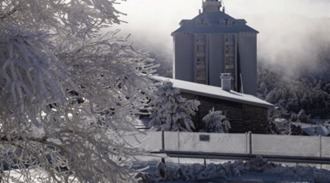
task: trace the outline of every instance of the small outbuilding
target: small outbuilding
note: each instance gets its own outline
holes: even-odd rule
[[[199,111],[197,113],[194,119],[197,125],[202,119],[212,108],[223,111],[229,120],[231,124],[231,133],[242,133],[249,132],[263,134],[268,133],[268,110],[274,107],[273,105],[267,102],[252,95],[240,93],[232,90],[224,90],[223,88],[219,87],[202,84],[180,80],[156,76],[155,79],[160,81],[171,82],[174,88],[176,88],[180,90],[183,97],[191,99],[195,99],[200,101]]]

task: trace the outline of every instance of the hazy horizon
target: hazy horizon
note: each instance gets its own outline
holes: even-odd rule
[[[289,67],[293,69],[296,67],[304,66],[313,67],[315,62],[319,56],[320,49],[325,49],[329,48],[330,36],[328,32],[330,29],[330,1],[322,0],[276,0],[278,1],[264,0],[228,0],[223,2],[226,8],[226,13],[236,18],[242,18],[246,20],[248,25],[256,29],[260,32],[258,36],[258,56],[259,60],[266,60],[271,63],[289,63]],[[132,33],[132,39],[140,46],[147,50],[155,52],[155,50],[169,61],[172,61],[173,52],[173,48],[172,38],[170,34],[179,27],[179,22],[183,19],[190,19],[196,16],[202,4],[202,0],[190,0],[188,4],[186,0],[168,0],[164,1],[158,0],[129,0],[119,5],[118,9],[128,14],[121,18],[129,23],[123,24],[119,27],[126,33]]]

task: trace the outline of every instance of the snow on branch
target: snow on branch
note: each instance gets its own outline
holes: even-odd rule
[[[147,53],[134,49],[127,38],[121,38],[116,31],[103,36],[97,31],[106,26],[121,22],[118,16],[120,12],[115,9],[113,5],[119,1],[112,0],[0,0],[0,122],[0,178],[6,182],[33,182],[32,177],[35,171],[43,173],[39,177],[44,182],[132,182],[132,173],[128,168],[135,156],[143,153],[127,144],[123,136],[127,131],[135,133],[134,123],[143,111],[149,110],[149,100],[152,96],[153,86],[148,76],[155,71],[155,66]],[[13,172],[18,175],[13,177]]]
[[[15,118],[16,122],[29,121],[36,122],[36,120],[39,116],[42,108],[48,104],[55,103],[63,103],[66,99],[63,89],[66,82],[68,85],[68,74],[63,68],[63,66],[53,54],[50,50],[51,48],[47,41],[47,34],[40,32],[30,32],[21,30],[17,27],[12,27],[8,26],[6,29],[2,29],[0,32],[1,39],[0,40],[1,47],[0,64],[1,73],[0,74],[0,82],[1,86],[0,91],[0,103],[1,119],[5,121],[6,120]]]
[[[121,2],[121,0],[44,0],[0,0],[0,6],[1,12],[0,17],[3,22],[9,22],[19,24],[23,24],[28,27],[37,30],[41,28],[64,33],[66,30],[69,33],[82,36],[91,35],[105,26],[116,24],[123,22],[119,19],[119,15],[125,15],[116,9],[113,5]]]

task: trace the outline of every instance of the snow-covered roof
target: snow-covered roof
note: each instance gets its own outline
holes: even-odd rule
[[[230,33],[247,32],[258,33],[258,31],[247,25],[246,26],[246,21],[241,19],[236,19],[223,12],[219,11],[217,12],[204,12],[200,14],[191,20],[183,20],[181,23],[180,27],[171,34],[180,32],[201,33]],[[221,23],[226,21],[229,21],[234,22],[229,25],[228,25]],[[198,23],[202,21],[206,22],[204,24]]]
[[[180,89],[183,92],[214,98],[216,98],[229,101],[241,103],[258,106],[270,108],[274,107],[274,105],[256,97],[252,95],[240,93],[233,91],[226,91],[219,87],[202,84],[191,82],[163,77],[159,76],[153,76],[154,79],[160,81],[167,81],[172,83],[174,88]]]

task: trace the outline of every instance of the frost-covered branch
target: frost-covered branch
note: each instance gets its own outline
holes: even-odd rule
[[[134,156],[141,154],[138,150],[129,146],[122,136],[126,131],[135,131],[133,124],[141,112],[149,109],[148,103],[153,87],[148,77],[155,69],[153,62],[146,53],[134,49],[127,38],[122,38],[114,31],[102,36],[98,31],[102,28],[112,24],[121,22],[118,16],[120,12],[114,8],[115,0],[0,0],[0,53],[0,170],[4,182],[33,182],[33,172],[43,172],[39,177],[45,182],[69,182],[75,180],[81,182],[128,182],[132,181],[128,167]]]
[[[122,0],[66,0],[13,0],[0,0],[0,10],[5,13],[2,15],[4,23],[8,22],[9,23],[22,24],[31,29],[37,30],[46,29],[56,33],[72,34],[82,36],[92,36],[95,32],[108,25],[122,23],[118,16],[124,14],[116,9],[115,10],[114,4],[120,3]]]

